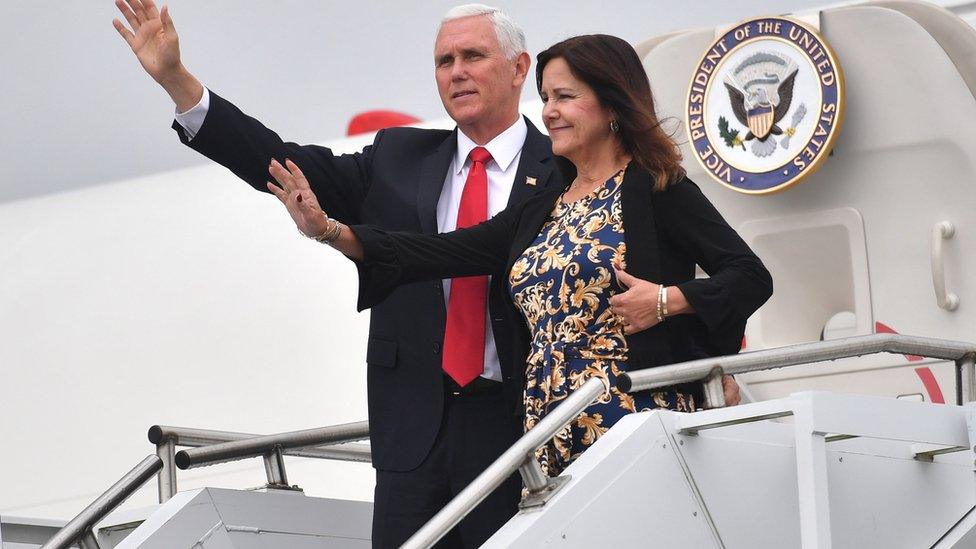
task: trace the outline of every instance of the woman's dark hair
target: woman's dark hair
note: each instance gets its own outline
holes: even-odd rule
[[[572,74],[593,89],[601,105],[612,111],[619,126],[618,135],[625,149],[639,165],[652,174],[655,191],[663,191],[669,184],[681,179],[686,174],[680,164],[681,156],[678,146],[662,128],[655,112],[654,103],[649,81],[638,55],[631,45],[622,39],[608,35],[583,35],[570,38],[551,46],[537,56],[537,87],[541,96],[543,70],[551,60],[561,58],[565,60]],[[566,158],[556,156],[557,165],[568,180],[575,178],[576,169]]]

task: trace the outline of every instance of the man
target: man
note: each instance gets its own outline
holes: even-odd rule
[[[435,42],[435,76],[442,103],[458,125],[456,132],[399,128],[378,132],[373,145],[354,155],[335,156],[326,148],[283,143],[278,136],[206,88],[182,66],[175,27],[165,6],[158,12],[152,0],[116,0],[132,31],[117,19],[114,24],[146,70],[172,97],[178,114],[174,127],[184,143],[227,167],[257,189],[266,189],[269,161],[290,159],[302,168],[326,212],[345,223],[372,223],[389,229],[436,233],[455,229],[460,211],[480,207],[481,220],[555,182],[549,140],[518,113],[519,96],[530,66],[522,31],[497,9],[473,5],[451,9],[440,28]],[[402,287],[372,312],[367,353],[367,368],[372,455],[377,474],[372,541],[376,547],[398,547],[516,440],[521,433],[518,411],[522,392],[522,365],[514,366],[502,310],[509,305],[502,280],[481,280],[457,290],[471,278]],[[444,546],[477,547],[517,511],[520,483],[514,475],[444,539]],[[481,170],[487,175],[474,201],[464,193],[469,174]],[[478,218],[462,213],[464,224],[476,223]]]
[[[396,128],[378,132],[372,145],[357,154],[336,156],[326,148],[285,143],[276,134],[207,89],[182,66],[175,27],[165,7],[158,11],[151,0],[116,0],[132,31],[117,19],[113,23],[146,70],[172,97],[178,114],[174,127],[185,144],[223,165],[261,191],[269,180],[269,161],[294,161],[303,171],[326,213],[345,223],[369,223],[388,229],[431,233],[444,232],[479,221],[558,182],[548,139],[518,113],[519,98],[530,64],[522,31],[499,10],[479,5],[460,6],[448,12],[437,34],[434,51],[435,75],[442,104],[458,125],[455,131]],[[503,311],[511,305],[505,294],[504,280],[469,278],[404,286],[372,310],[367,355],[367,369],[372,455],[377,480],[374,503],[373,542],[376,547],[398,547],[516,440],[521,433],[520,412],[524,364],[515,364]],[[443,547],[477,547],[515,513],[521,484],[514,475],[442,540]]]

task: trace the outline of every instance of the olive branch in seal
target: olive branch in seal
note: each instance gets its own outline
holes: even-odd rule
[[[739,137],[739,131],[736,129],[729,130],[728,120],[724,116],[720,116],[718,125],[720,134],[726,145],[733,148],[736,146],[740,146],[744,150],[746,150],[744,143],[741,137]]]

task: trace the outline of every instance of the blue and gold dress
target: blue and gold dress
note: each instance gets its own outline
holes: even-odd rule
[[[621,190],[624,174],[622,170],[588,195],[568,205],[560,197],[538,236],[516,261],[510,273],[509,283],[513,301],[523,314],[533,337],[526,366],[525,429],[531,429],[555,406],[591,377],[599,377],[609,389],[602,399],[589,407],[535,454],[542,468],[549,476],[556,476],[625,414],[657,408],[691,412],[695,406],[692,396],[674,391],[628,394],[616,389],[616,377],[626,370],[627,346],[623,326],[610,310],[610,298],[622,290],[614,277],[613,266],[626,269],[626,247],[622,215]]]

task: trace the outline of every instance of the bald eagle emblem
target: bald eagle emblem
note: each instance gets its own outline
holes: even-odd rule
[[[764,194],[784,190],[818,170],[830,155],[843,118],[845,103],[843,73],[830,47],[819,34],[819,29],[788,17],[766,16],[742,21],[715,35],[714,40],[702,54],[692,74],[685,106],[685,129],[695,157],[702,169],[719,184],[746,194]]]
[[[784,149],[788,144],[789,138],[795,131],[798,116],[794,115],[794,121],[786,133],[779,124],[790,109],[798,68],[793,60],[778,53],[760,51],[746,58],[727,75],[723,83],[728,92],[732,110],[737,120],[750,129],[744,138],[734,137],[734,144],[744,146],[744,142],[751,142],[751,150],[757,157],[767,157],[774,153],[778,142],[772,137],[788,133],[783,142]],[[727,122],[723,118],[720,122],[724,134],[729,132]],[[805,112],[803,105],[798,112]]]

